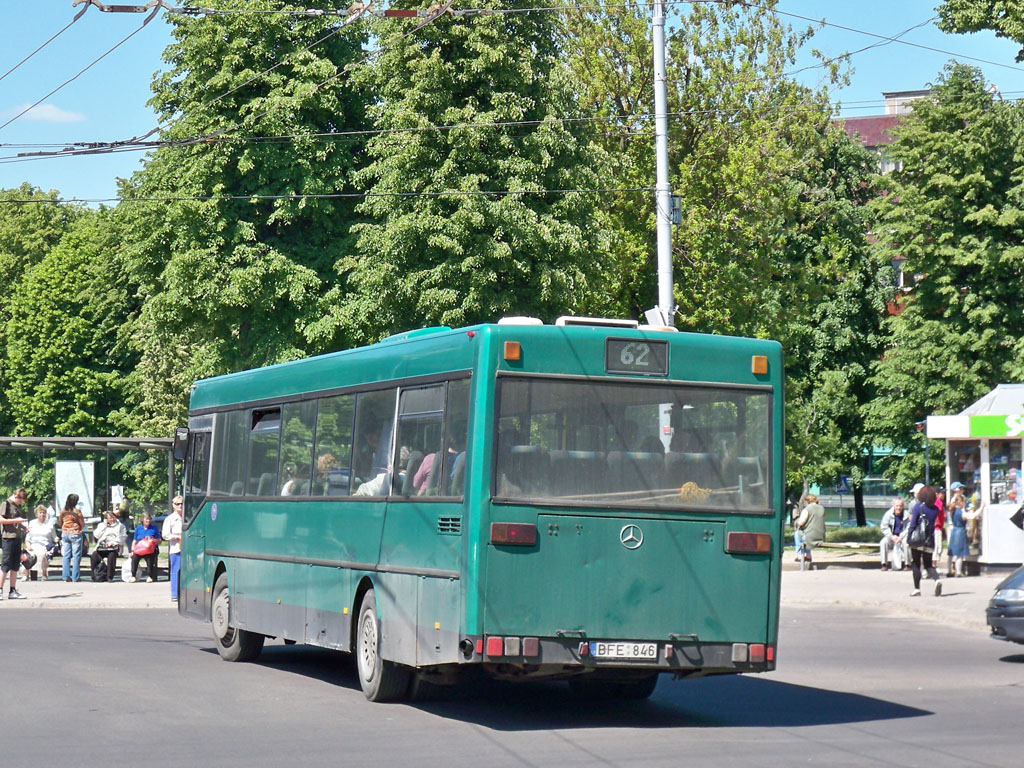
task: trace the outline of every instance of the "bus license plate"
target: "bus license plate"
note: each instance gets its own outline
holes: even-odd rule
[[[590,655],[596,659],[632,659],[655,660],[657,656],[657,647],[655,643],[644,643],[617,641],[590,641]]]

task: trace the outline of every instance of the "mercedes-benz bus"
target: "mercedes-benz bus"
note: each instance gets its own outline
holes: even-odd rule
[[[637,698],[650,696],[660,675],[684,677],[769,671],[775,667],[783,521],[783,366],[780,346],[772,341],[675,332],[617,320],[562,318],[553,326],[528,317],[463,328],[427,328],[395,336],[370,346],[199,381],[192,388],[188,426],[177,438],[185,464],[185,506],[179,612],[211,623],[217,650],[228,661],[254,660],[268,638],[353,652],[361,688],[372,701],[398,700],[430,685],[455,683],[471,672],[512,680],[563,679],[579,694]]]

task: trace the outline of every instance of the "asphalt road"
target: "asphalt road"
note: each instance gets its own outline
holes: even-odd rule
[[[991,640],[982,632],[857,608],[783,607],[779,670],[768,675],[660,682],[650,702],[592,704],[573,699],[562,684],[480,684],[426,704],[372,705],[362,697],[348,656],[269,642],[258,664],[230,664],[220,661],[210,642],[208,625],[179,618],[172,610],[0,610],[4,660],[0,669],[0,752],[6,765],[262,766],[266,765],[427,766],[755,765],[900,766],[1021,766],[1020,712],[1024,711],[1024,648]]]

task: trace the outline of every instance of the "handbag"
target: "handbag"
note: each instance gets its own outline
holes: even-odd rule
[[[22,552],[21,557],[22,566],[27,570],[31,570],[37,563],[37,558],[35,554],[25,551],[27,552]]]
[[[133,554],[140,556],[146,556],[152,554],[157,548],[157,539],[148,536],[134,542],[133,547]]]
[[[918,519],[917,524],[911,532],[908,538],[908,544],[913,549],[924,549],[929,545],[931,538],[928,534],[928,519],[924,512],[920,512]]]

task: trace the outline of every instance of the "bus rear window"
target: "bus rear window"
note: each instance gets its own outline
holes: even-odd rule
[[[493,494],[497,499],[555,502],[566,505],[759,510],[770,509],[770,392],[719,387],[650,385],[628,382],[534,379],[501,378]]]

